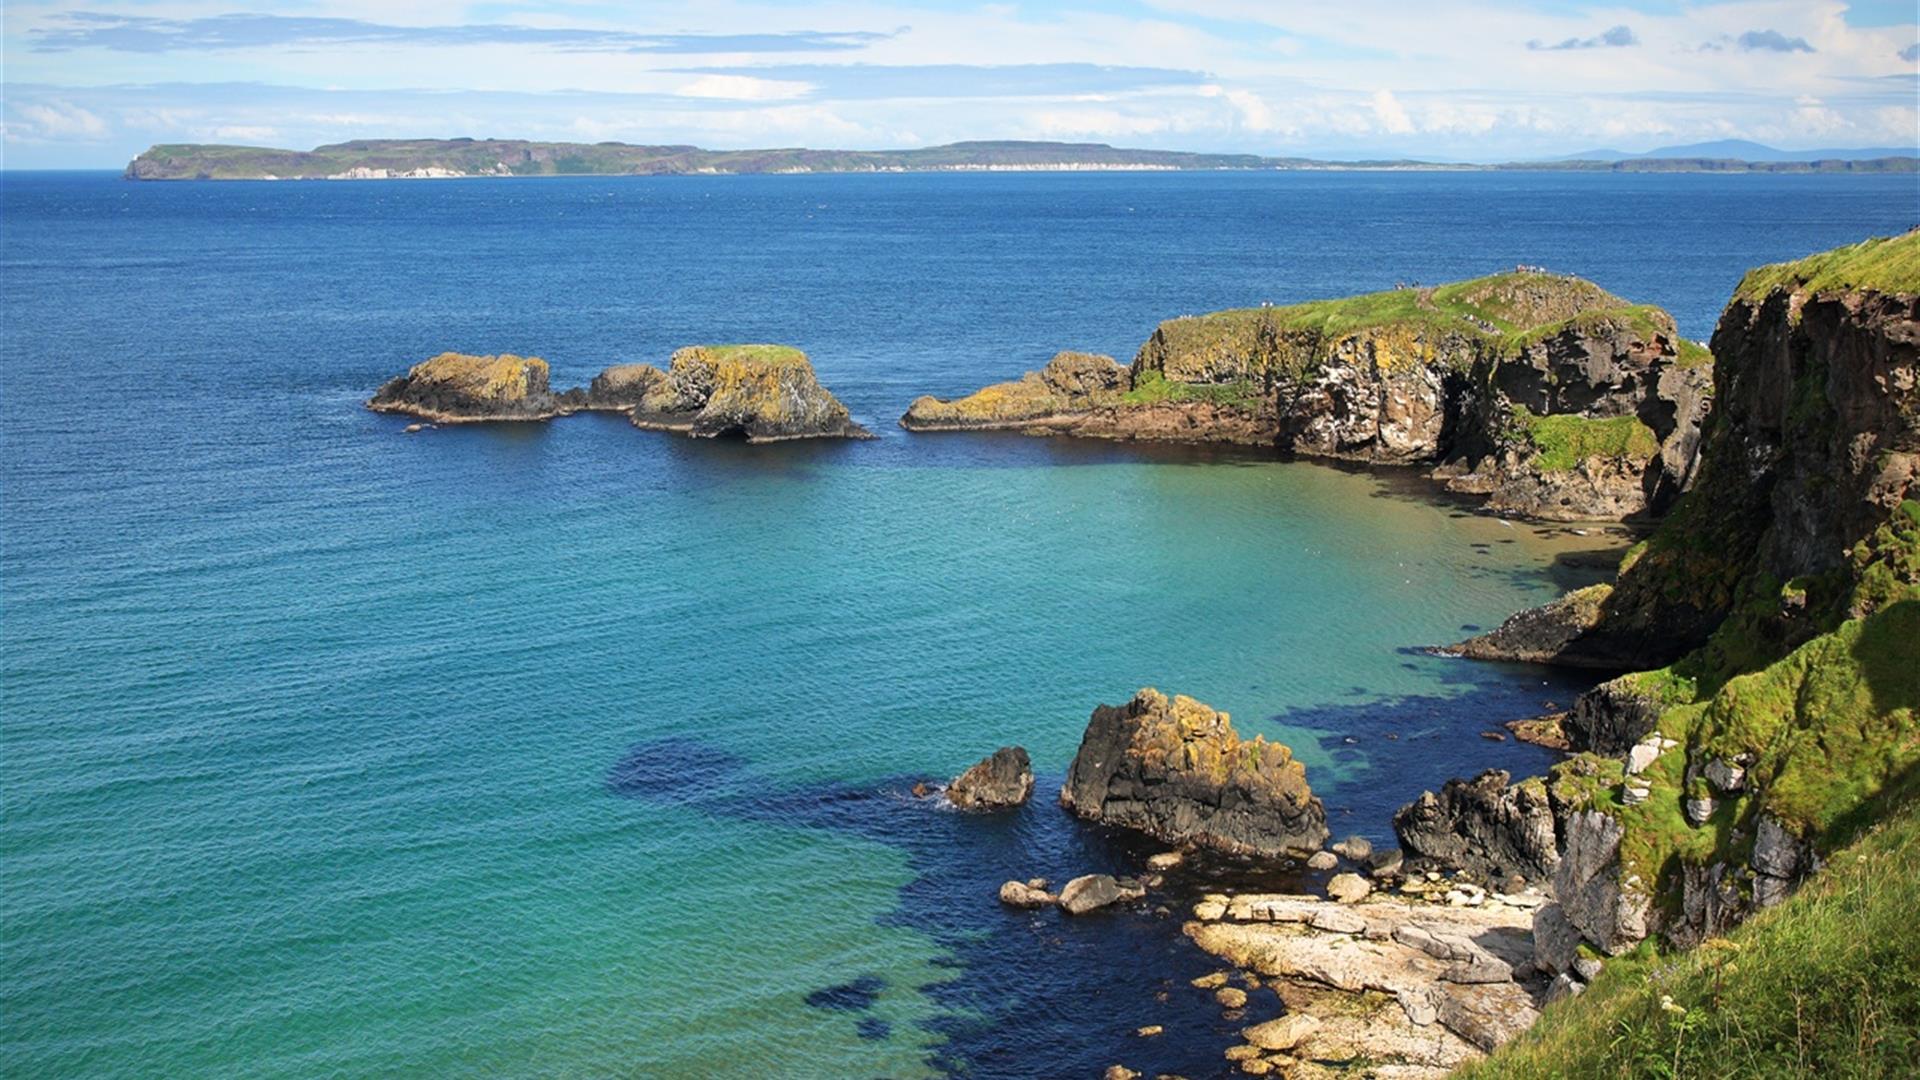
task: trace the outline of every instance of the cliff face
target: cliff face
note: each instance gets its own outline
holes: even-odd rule
[[[1228,716],[1185,696],[1168,697],[1151,688],[1141,690],[1127,705],[1096,707],[1060,795],[1063,806],[1081,817],[1142,831],[1172,843],[1189,842],[1232,853],[1267,856],[1316,851],[1328,836],[1323,807],[1307,785],[1303,766],[1292,758],[1289,748],[1257,738],[1244,742],[1233,729]]]
[[[643,428],[682,432],[698,437],[737,435],[756,442],[815,437],[871,438],[871,434],[852,421],[846,408],[819,384],[805,354],[796,349],[774,345],[691,346],[674,352],[666,377],[647,389],[631,413],[633,424]]]
[[[951,402],[921,397],[901,421],[910,430],[999,427],[1093,437],[1270,445],[1301,454],[1385,464],[1432,464],[1454,490],[1486,496],[1492,509],[1550,519],[1622,518],[1663,509],[1690,481],[1711,368],[1704,351],[1680,340],[1666,313],[1629,303],[1579,279],[1524,270],[1431,289],[1411,289],[1277,308],[1244,309],[1169,320],[1154,330],[1122,377],[1115,365],[1095,392],[1066,392],[1049,368]]]
[[[1681,945],[1692,945],[1781,900],[1833,850],[1891,806],[1920,792],[1920,479],[1920,235],[1920,231],[1755,271],[1743,282],[1715,332],[1716,412],[1707,434],[1698,482],[1646,544],[1627,555],[1618,579],[1521,616],[1466,648],[1468,654],[1651,668],[1609,681],[1580,699],[1566,725],[1578,754],[1556,768],[1550,790],[1561,857],[1553,875],[1556,899],[1535,926],[1543,967],[1566,971],[1582,942],[1611,956],[1655,931]]]
[[[577,391],[557,396],[548,388],[549,368],[543,359],[510,355],[480,356],[448,352],[415,365],[404,375],[389,381],[377,391],[367,406],[376,411],[401,413],[446,423],[510,420],[541,420],[563,415],[579,407]]]

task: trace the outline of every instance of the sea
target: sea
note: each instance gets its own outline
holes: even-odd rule
[[[1130,357],[1161,319],[1227,307],[1282,303],[1544,265],[1671,311],[1685,336],[1704,341],[1745,268],[1911,227],[1920,211],[1914,176],[1319,172],[737,176],[362,182],[133,183],[108,172],[0,173],[0,1062],[20,1077],[1075,1077],[1120,1061],[1147,1074],[1218,1075],[1234,1029],[1280,1010],[1263,991],[1236,1022],[1187,981],[1215,967],[1179,933],[1191,898],[1230,879],[1315,888],[1313,875],[1207,861],[1170,877],[1141,908],[1073,919],[1000,907],[1002,880],[1132,871],[1159,845],[1071,820],[1055,797],[1091,710],[1150,685],[1228,709],[1238,730],[1292,746],[1336,831],[1391,845],[1393,809],[1455,775],[1544,770],[1551,752],[1482,733],[1566,705],[1599,675],[1444,659],[1424,652],[1605,574],[1620,537],[1492,519],[1405,470],[1356,470],[1266,453],[899,430],[895,421],[917,394],[953,395],[1033,369],[1063,347]],[[422,431],[362,406],[380,382],[443,350],[544,356],[558,387],[695,342],[795,344],[877,440],[752,445],[641,432],[612,415]],[[963,814],[912,793],[1011,743],[1029,749],[1040,779],[1034,800],[1014,813]]]

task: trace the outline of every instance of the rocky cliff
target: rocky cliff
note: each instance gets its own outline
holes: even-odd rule
[[[1231,726],[1230,717],[1184,695],[1170,698],[1148,687],[1122,707],[1100,705],[1094,711],[1061,793],[1062,806],[1084,818],[1141,831],[1170,842],[1195,844],[1237,854],[1273,856],[1317,851],[1328,836],[1323,807],[1308,787],[1303,766],[1293,759],[1288,747],[1258,738],[1244,742]]]
[[[443,423],[513,420],[541,420],[570,413],[579,407],[578,391],[556,395],[549,389],[549,365],[541,358],[507,354],[483,356],[446,352],[413,366],[407,373],[384,384],[367,404],[371,410],[412,415]]]
[[[1583,949],[1614,956],[1654,932],[1679,945],[1692,945],[1775,903],[1892,803],[1920,791],[1920,506],[1914,486],[1920,474],[1920,231],[1754,271],[1742,282],[1715,331],[1715,415],[1706,434],[1699,481],[1650,539],[1625,559],[1618,580],[1517,618],[1465,649],[1470,655],[1642,667],[1581,697],[1566,725],[1578,754],[1555,768],[1550,787],[1559,858],[1552,875],[1557,903],[1543,909],[1534,931],[1541,966],[1569,972]],[[1473,831],[1497,830],[1502,823],[1489,817]]]
[[[680,432],[699,437],[738,436],[756,442],[816,437],[871,438],[870,432],[852,421],[846,408],[819,384],[807,356],[798,349],[776,345],[716,345],[682,348],[674,353],[666,377],[648,388],[631,412],[632,422],[642,428]]]
[[[1039,372],[953,400],[918,398],[900,422],[911,430],[1001,428],[1092,437],[1269,445],[1300,454],[1388,464],[1429,464],[1453,490],[1485,496],[1494,510],[1554,520],[1624,518],[1664,509],[1691,481],[1712,366],[1704,349],[1681,339],[1664,311],[1632,304],[1580,279],[1534,271],[1519,271],[1428,289],[1403,289],[1333,301],[1229,311],[1169,320],[1157,328],[1125,370],[1104,358],[1063,352]]]

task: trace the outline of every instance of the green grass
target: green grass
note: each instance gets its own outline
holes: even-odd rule
[[[1536,416],[1522,406],[1513,410],[1512,418],[1515,426],[1535,448],[1534,466],[1546,472],[1569,471],[1592,457],[1626,458],[1644,461],[1659,453],[1659,443],[1653,432],[1633,416],[1593,419],[1572,415]]]
[[[1920,804],[1910,801],[1831,858],[1827,869],[1781,906],[1756,916],[1729,934],[1683,954],[1662,955],[1649,942],[1634,953],[1611,960],[1586,995],[1549,1007],[1534,1028],[1484,1061],[1469,1065],[1455,1075],[1470,1080],[1498,1078],[1607,1078],[1676,1077],[1901,1078],[1911,1076],[1920,1055],[1920,920],[1913,917],[1920,899]]]
[[[1796,289],[1810,293],[1854,289],[1865,289],[1904,294],[1920,293],[1920,228],[1895,237],[1883,237],[1817,254],[1800,260],[1761,267],[1746,274],[1735,291],[1735,299],[1756,300],[1777,289]]]
[[[687,347],[698,351],[714,361],[748,363],[773,366],[807,365],[808,361],[806,354],[795,347],[772,344],[712,344]]]
[[[1160,372],[1149,370],[1138,374],[1131,389],[1121,396],[1121,403],[1128,405],[1148,405],[1166,402],[1207,402],[1248,412],[1258,412],[1264,402],[1259,390],[1253,383],[1243,380],[1218,384],[1187,383],[1166,379]]]

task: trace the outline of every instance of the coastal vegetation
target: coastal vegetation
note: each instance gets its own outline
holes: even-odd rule
[[[1710,385],[1711,357],[1703,346],[1684,340],[1664,310],[1627,301],[1580,277],[1524,268],[1434,287],[1408,286],[1350,297],[1183,316],[1160,322],[1125,369],[1103,357],[1061,352],[1044,369],[952,399],[918,397],[900,422],[920,431],[1004,428],[1088,437],[1265,445],[1302,454],[1381,463],[1430,465],[1452,490],[1486,496],[1491,509],[1530,517],[1566,520],[1617,519],[1662,510],[1686,483]]]

